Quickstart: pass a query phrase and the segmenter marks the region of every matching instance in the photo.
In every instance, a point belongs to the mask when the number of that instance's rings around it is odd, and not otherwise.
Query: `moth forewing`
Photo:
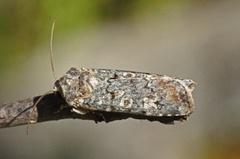
[[[122,113],[139,114],[149,116],[184,116],[188,115],[193,111],[194,103],[191,92],[194,90],[195,82],[189,79],[181,79],[167,76],[147,73],[128,71],[124,71],[108,69],[89,69],[83,68],[79,69],[75,68],[71,68],[66,74],[56,81],[55,86],[68,104],[76,109],[83,109],[93,111],[118,112]]]

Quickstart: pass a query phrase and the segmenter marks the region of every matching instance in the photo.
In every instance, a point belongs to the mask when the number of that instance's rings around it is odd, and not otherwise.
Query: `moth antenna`
[[[35,123],[36,121],[35,120],[31,121],[33,116],[34,108],[36,108],[39,102],[47,95],[55,91],[51,90],[50,90],[48,91],[41,96],[32,107],[32,109],[29,115],[29,116],[27,127],[26,132],[27,136],[29,133],[29,126],[31,123]]]
[[[53,22],[51,31],[50,46],[50,59],[52,72],[55,80],[57,80],[57,75],[56,77],[54,66],[54,62],[53,57],[54,59],[53,54],[53,41],[54,31],[56,19],[56,16]]]
[[[56,81],[57,79],[57,77],[55,73],[54,65],[53,60],[54,62],[53,57],[53,36],[56,19],[56,16],[53,22],[51,30],[50,45],[50,59],[52,72],[55,79]],[[50,90],[43,94],[36,102],[32,107],[32,110],[30,111],[29,118],[27,126],[26,133],[28,136],[29,132],[29,125],[32,123],[36,122],[35,120],[31,121],[31,118],[32,120],[34,110],[37,106],[40,101],[47,95],[55,91],[54,89],[52,90]]]

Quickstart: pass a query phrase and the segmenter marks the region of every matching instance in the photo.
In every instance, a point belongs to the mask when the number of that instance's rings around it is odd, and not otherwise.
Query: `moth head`
[[[72,106],[77,107],[81,105],[84,99],[89,98],[92,96],[92,86],[96,85],[98,83],[97,82],[90,72],[86,70],[83,69],[79,70],[75,68],[71,68],[65,75],[58,79],[55,83],[55,87],[57,91],[58,91],[68,104]]]
[[[57,92],[59,92],[61,95],[69,105],[73,105],[74,100],[79,96],[79,80],[80,72],[79,70],[75,68],[71,68],[66,74],[57,80],[56,81],[54,85],[55,88]]]

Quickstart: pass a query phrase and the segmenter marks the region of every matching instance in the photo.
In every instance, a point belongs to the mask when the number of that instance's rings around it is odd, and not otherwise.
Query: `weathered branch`
[[[65,100],[57,93],[52,93],[47,95],[38,103],[37,107],[33,110],[33,106],[41,96],[39,96],[9,103],[4,104],[0,106],[0,128],[3,128],[28,124],[30,111],[33,111],[33,119],[35,118],[38,123],[55,120],[66,119],[73,118],[71,119],[91,120],[97,122],[95,123],[105,121],[106,123],[111,122],[116,120],[120,120],[130,118],[153,121],[158,121],[162,123],[169,124],[173,124],[175,120],[179,121],[186,120],[188,116],[183,116],[161,117],[152,117],[148,116],[138,115],[123,113],[103,112],[99,111],[93,111],[88,113],[84,115],[78,114],[72,111],[72,107],[66,104]]]

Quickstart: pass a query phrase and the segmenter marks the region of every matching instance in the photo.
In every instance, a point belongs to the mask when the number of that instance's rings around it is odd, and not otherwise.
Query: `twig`
[[[130,118],[145,120],[154,121],[158,121],[162,123],[168,124],[172,124],[176,121],[186,120],[188,116],[183,116],[161,117],[151,117],[140,115],[129,114],[121,113],[105,112],[97,111],[93,111],[83,115],[76,113],[72,111],[72,107],[68,106],[63,98],[59,94],[55,93],[50,93],[52,94],[47,95],[40,101],[34,110],[33,106],[36,102],[41,96],[25,99],[20,101],[16,101],[4,104],[0,106],[0,128],[4,128],[8,127],[24,125],[28,124],[30,113],[33,107],[33,119],[34,117],[38,123],[56,120],[64,119],[68,119],[73,118],[71,119],[91,120],[96,122],[96,123],[104,121],[107,123],[110,122]]]

